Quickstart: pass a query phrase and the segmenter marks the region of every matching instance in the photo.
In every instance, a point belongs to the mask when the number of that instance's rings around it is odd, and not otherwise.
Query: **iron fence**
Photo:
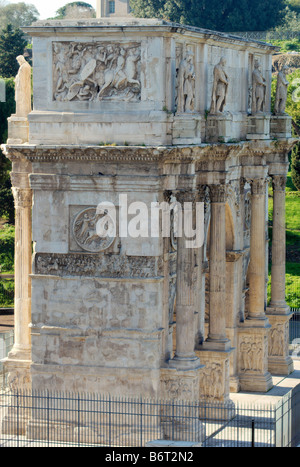
[[[289,344],[290,354],[294,356],[295,357],[299,356],[300,358],[300,309],[291,309],[292,313],[293,313],[289,323]]]
[[[184,401],[160,401],[137,398],[123,398],[83,394],[65,394],[46,391],[3,391],[0,395],[0,447],[64,447],[73,446],[84,447],[88,446],[111,447],[143,447],[153,445],[155,440],[167,440],[178,441],[180,446],[184,442],[206,447],[262,447],[293,446],[299,437],[299,393],[296,400],[294,396],[287,399],[283,405],[269,406],[246,405],[229,403],[215,403],[207,401],[188,402]]]
[[[283,31],[279,32],[275,31],[245,31],[243,32],[230,32],[229,34],[242,37],[245,39],[251,40],[264,41],[283,40],[287,41],[295,39],[300,39],[300,31]]]

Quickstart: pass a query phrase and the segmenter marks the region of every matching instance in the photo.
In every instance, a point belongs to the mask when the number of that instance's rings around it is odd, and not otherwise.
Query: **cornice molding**
[[[22,145],[2,145],[2,149],[4,153],[12,162],[24,158],[33,163],[38,162],[72,161],[79,162],[104,162],[141,163],[182,164],[212,161],[223,161],[246,157],[270,157],[275,154],[288,154],[298,140],[292,139],[283,141],[270,141],[264,144],[259,144],[256,142],[242,142],[235,144],[205,144],[197,146],[160,146],[156,147],[148,146],[89,146],[85,145],[81,146],[69,145],[64,146]]]

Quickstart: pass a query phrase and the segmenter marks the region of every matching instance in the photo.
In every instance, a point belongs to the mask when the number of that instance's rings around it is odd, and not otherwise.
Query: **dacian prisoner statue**
[[[287,98],[287,91],[289,83],[289,82],[286,77],[286,76],[288,72],[288,67],[284,66],[280,72],[278,73],[277,82],[275,105],[274,111],[275,115],[284,115],[285,113],[286,104]]]
[[[17,75],[15,79],[15,90],[16,112],[16,117],[24,117],[26,118],[31,111],[32,107],[31,106],[31,67],[27,61],[25,60],[24,56],[21,55],[16,58],[20,67]]]
[[[266,81],[263,76],[261,71],[261,67],[259,61],[255,60],[254,70],[252,74],[252,114],[263,113],[264,109],[266,97]]]
[[[227,95],[228,91],[228,84],[229,86],[228,76],[224,69],[226,62],[222,56],[219,63],[215,66],[214,71],[214,81],[213,86],[211,108],[210,113],[214,115],[214,114],[218,114],[223,113],[226,102]]]
[[[195,72],[193,62],[193,55],[191,51],[187,51],[186,57],[183,58],[180,64],[178,74],[178,103],[177,112],[190,112],[194,110],[194,90]]]

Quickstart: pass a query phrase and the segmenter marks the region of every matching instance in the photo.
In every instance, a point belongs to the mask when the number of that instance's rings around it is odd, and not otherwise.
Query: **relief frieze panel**
[[[104,100],[140,101],[141,96],[141,43],[122,43],[94,42],[89,43],[73,42],[53,42],[53,100],[63,102],[77,101],[98,102]]]
[[[35,274],[40,275],[53,275],[63,277],[77,276],[86,277],[123,278],[154,278],[163,276],[163,259],[156,257],[134,257],[118,255],[102,255],[80,254],[63,254],[37,253],[34,260],[35,268]]]

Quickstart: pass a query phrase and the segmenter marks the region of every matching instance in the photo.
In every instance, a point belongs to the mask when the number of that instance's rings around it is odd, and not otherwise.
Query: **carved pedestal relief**
[[[268,342],[266,336],[263,340],[262,338],[248,337],[244,336],[241,340],[239,349],[240,361],[240,372],[257,372],[264,373],[267,363],[264,356],[266,356],[268,352]]]
[[[53,100],[65,102],[72,101],[85,101],[94,102],[114,99],[128,101],[139,101],[141,97],[141,81],[140,74],[141,48],[139,43],[107,43],[53,42]]]

